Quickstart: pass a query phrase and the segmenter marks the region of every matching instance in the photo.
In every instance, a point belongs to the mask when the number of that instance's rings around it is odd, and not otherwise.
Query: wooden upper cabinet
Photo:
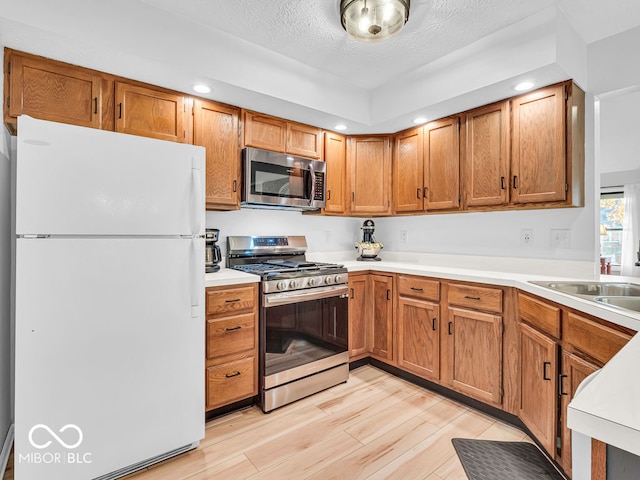
[[[324,158],[326,165],[326,180],[325,184],[326,194],[326,205],[324,211],[328,213],[345,213],[346,159],[346,139],[344,136],[330,132],[326,132],[324,138]]]
[[[243,141],[244,146],[257,148],[309,158],[321,159],[323,150],[323,131],[318,128],[255,112],[243,110],[243,126],[244,130]]]
[[[452,117],[432,122],[424,126],[424,185],[426,189],[425,196],[425,207],[427,211],[432,210],[457,209],[459,207],[460,187],[459,175],[460,163],[459,136],[459,117]]]
[[[290,154],[309,158],[318,159],[322,158],[323,144],[323,131],[315,127],[291,122],[287,122],[286,134],[285,151]]]
[[[395,212],[411,212],[420,211],[424,209],[423,160],[423,128],[419,127],[398,134],[394,137],[395,147],[395,154],[393,164],[393,196]]]
[[[512,112],[513,120],[512,147],[511,198],[514,203],[548,202],[562,201],[566,199],[568,187],[567,182],[565,100],[566,84],[561,84],[543,89],[512,99]]]
[[[194,144],[206,147],[206,204],[207,208],[223,209],[227,210],[240,208],[240,176],[241,172],[240,155],[238,141],[238,125],[239,109],[204,100],[196,99],[193,106],[194,118]]]
[[[375,137],[349,137],[347,143],[347,162],[349,166],[350,204],[350,212],[360,214],[387,214],[391,212],[390,190],[391,186],[391,163],[390,140],[389,136],[377,136]]]
[[[112,109],[103,118],[104,109],[113,108],[113,81],[98,72],[40,57],[18,53],[5,48],[5,72],[7,73],[5,87],[5,123],[15,124],[17,117],[24,114],[40,119],[94,128],[113,129],[112,116]]]
[[[510,163],[509,148],[510,142],[509,119],[509,102],[505,101],[476,109],[467,113],[463,131],[463,141],[464,153],[461,159],[463,194],[463,204],[465,208],[506,204],[509,199]]]
[[[116,82],[116,96],[115,128],[117,132],[131,134],[177,142],[183,142],[187,141],[185,122],[186,112],[185,97],[179,94],[121,82]]]
[[[249,111],[243,111],[244,142],[244,146],[264,149],[277,152],[284,153],[286,140],[287,128],[286,121],[278,118]]]

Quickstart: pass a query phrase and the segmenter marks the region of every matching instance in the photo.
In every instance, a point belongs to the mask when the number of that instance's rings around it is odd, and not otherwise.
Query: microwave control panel
[[[315,188],[313,194],[313,201],[324,201],[324,172],[314,172],[315,176]]]

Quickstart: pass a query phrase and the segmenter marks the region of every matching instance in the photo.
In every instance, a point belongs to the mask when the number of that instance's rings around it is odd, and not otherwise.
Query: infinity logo
[[[76,425],[72,424],[68,424],[62,427],[59,431],[60,434],[69,429],[75,430],[78,434],[78,439],[76,443],[72,444],[68,444],[62,440],[59,436],[46,425],[42,424],[36,424],[30,430],[28,436],[29,441],[33,447],[40,449],[46,448],[52,443],[51,439],[43,444],[37,444],[33,439],[33,435],[36,430],[42,429],[48,432],[59,444],[68,449],[73,449],[79,446],[83,440],[83,434],[81,429]]]

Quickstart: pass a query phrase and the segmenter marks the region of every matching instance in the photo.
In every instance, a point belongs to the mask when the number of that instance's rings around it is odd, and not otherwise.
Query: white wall
[[[4,444],[11,425],[13,416],[12,409],[12,333],[10,315],[11,267],[11,238],[10,234],[11,214],[11,194],[10,137],[8,132],[4,126],[0,126],[0,450]],[[8,452],[0,452],[0,476],[3,471],[3,454],[8,454]],[[0,92],[3,86],[0,80]]]
[[[600,99],[600,145],[599,160],[600,172],[604,174],[615,172],[626,172],[640,169],[640,137],[638,129],[637,114],[640,110],[640,90],[612,95],[603,95]]]

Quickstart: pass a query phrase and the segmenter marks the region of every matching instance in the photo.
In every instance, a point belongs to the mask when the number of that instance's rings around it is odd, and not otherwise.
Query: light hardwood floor
[[[212,420],[206,424],[206,436],[197,449],[127,477],[127,480],[156,480],[323,479],[391,479],[462,480],[467,478],[450,441],[456,437],[514,441],[531,441],[523,432],[484,414],[414,385],[371,366],[365,366],[352,371],[348,382],[263,415],[259,408],[253,407]]]

